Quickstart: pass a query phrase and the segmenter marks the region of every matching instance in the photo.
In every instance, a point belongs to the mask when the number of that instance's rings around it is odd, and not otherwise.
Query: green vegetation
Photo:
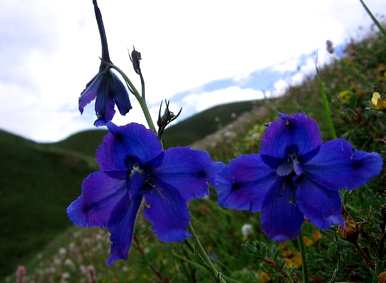
[[[0,225],[1,229],[0,236],[0,277],[12,271],[18,263],[24,263],[33,254],[37,253],[52,239],[70,225],[64,209],[74,197],[78,195],[81,181],[92,169],[90,161],[75,154],[70,154],[52,150],[47,151],[42,147],[36,144],[5,132],[0,132],[0,154],[2,158],[0,165],[1,176],[0,181]]]
[[[80,133],[57,145],[72,151],[72,155],[52,150],[47,152],[35,144],[2,134],[0,140],[2,153],[9,162],[1,164],[4,176],[1,180],[1,187],[8,195],[1,192],[1,213],[19,215],[8,219],[9,223],[3,223],[2,227],[14,227],[14,232],[1,237],[1,241],[15,245],[9,249],[7,243],[8,256],[3,256],[8,271],[18,263],[26,263],[14,257],[15,251],[40,252],[27,265],[29,276],[37,282],[60,282],[65,276],[68,282],[91,282],[86,280],[95,269],[98,282],[216,282],[203,267],[190,261],[199,262],[197,252],[187,256],[191,251],[181,244],[164,244],[155,239],[149,225],[139,216],[134,244],[127,262],[120,262],[111,268],[106,267],[104,263],[108,253],[108,234],[101,230],[71,228],[59,236],[44,249],[32,242],[30,247],[22,247],[24,241],[45,241],[68,225],[64,215],[64,206],[78,194],[80,181],[91,169],[89,161],[74,152],[78,150],[83,154],[92,154],[96,149],[89,150],[86,145],[96,146],[92,132],[88,132],[86,139]],[[378,36],[371,36],[362,42],[349,44],[345,58],[334,63],[320,71],[320,80],[311,77],[301,85],[290,88],[286,96],[280,99],[264,101],[263,107],[267,107],[272,111],[242,134],[231,140],[224,140],[210,150],[214,159],[226,161],[242,153],[256,152],[265,123],[276,117],[278,112],[306,112],[319,122],[325,139],[330,139],[331,135],[321,97],[321,80],[332,107],[333,120],[338,136],[347,138],[359,149],[379,152],[386,158],[385,109],[376,108],[371,102],[372,93],[377,90],[385,100],[386,88],[386,38]],[[384,232],[386,219],[385,196],[386,173],[364,187],[349,194],[344,194],[345,215],[348,225],[343,229],[332,228],[326,231],[319,231],[309,224],[305,224],[304,230],[309,272],[311,282],[332,282],[339,281],[376,282],[378,274],[384,270]],[[292,240],[279,245],[263,236],[257,215],[226,210],[216,206],[216,194],[212,191],[210,198],[202,201],[194,201],[191,205],[194,226],[210,256],[223,273],[241,282],[290,282],[289,277],[295,282],[301,281],[301,259],[297,242]],[[212,131],[219,126],[213,123],[215,117],[226,120],[234,110],[228,111],[220,107],[208,112],[201,118],[193,117],[170,129],[167,145],[178,139],[178,144],[187,144],[203,135],[196,135],[208,125]],[[246,223],[253,225],[253,232],[249,235],[243,235],[240,228]],[[42,240],[49,232],[43,232],[42,228],[53,233]],[[12,263],[8,263],[8,258],[13,258]],[[34,226],[28,232],[28,225]],[[13,240],[20,234],[19,240]],[[9,282],[15,279],[10,277]]]

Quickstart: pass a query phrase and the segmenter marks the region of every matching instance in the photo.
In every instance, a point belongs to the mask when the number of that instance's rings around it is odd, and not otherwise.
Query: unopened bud
[[[359,235],[359,228],[357,224],[351,216],[346,216],[345,219],[345,223],[337,229],[342,238],[352,243],[356,243]]]
[[[140,63],[141,58],[142,60],[141,53],[133,48],[133,51],[132,51],[130,56],[129,56],[132,63],[134,69],[137,74],[139,75],[141,74]]]
[[[334,49],[333,42],[331,40],[327,40],[326,43],[326,49],[329,54],[333,54],[335,50]]]

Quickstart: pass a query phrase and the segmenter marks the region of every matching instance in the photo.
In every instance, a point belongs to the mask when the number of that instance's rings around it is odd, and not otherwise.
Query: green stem
[[[301,232],[298,239],[298,241],[301,253],[302,259],[302,275],[303,283],[308,283],[308,274],[306,261],[305,246],[304,248],[303,236]]]
[[[115,69],[123,78],[125,81],[129,89],[133,94],[139,103],[149,127],[151,129],[155,132],[157,132],[149,111],[146,101],[145,97],[140,95],[140,94],[134,85],[122,70],[113,64],[110,64],[111,68]]]
[[[322,99],[323,106],[327,121],[328,126],[330,133],[331,138],[335,139],[336,138],[337,138],[336,132],[333,120],[332,113],[328,97],[327,96],[325,83],[323,82],[318,73],[317,77],[318,76],[320,84],[320,92]]]
[[[379,29],[383,34],[385,37],[386,35],[386,31],[380,23],[376,18],[368,7],[363,0],[360,0],[361,3],[363,7],[374,23]]]
[[[130,80],[122,70],[113,64],[110,64],[110,67],[116,70],[123,78],[126,82],[127,86],[136,98],[140,105],[148,124],[149,128],[156,132],[156,129],[150,114],[144,95],[144,82],[141,81],[143,95],[141,96],[138,91]],[[196,234],[192,225],[190,225],[190,229],[194,239],[199,249],[200,253],[200,257],[204,264],[208,268],[212,271],[215,277],[218,282],[223,283],[228,283],[225,279],[223,274],[217,270],[214,264],[209,257]],[[236,280],[232,280],[233,282],[237,282]]]
[[[209,257],[205,249],[204,248],[195,232],[194,228],[193,227],[191,223],[190,225],[190,230],[192,234],[193,238],[197,245],[202,256],[210,267],[215,277],[218,282],[225,283],[226,283],[226,281],[222,273],[218,271],[211,259]]]

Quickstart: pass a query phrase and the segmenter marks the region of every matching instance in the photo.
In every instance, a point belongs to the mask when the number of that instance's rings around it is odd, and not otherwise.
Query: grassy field
[[[13,233],[7,234],[5,240],[15,245],[12,249],[7,249],[11,258],[23,240],[47,242],[55,233],[59,236],[44,248],[31,242],[33,256],[14,258],[11,264],[4,260],[8,271],[18,263],[27,265],[29,278],[37,282],[87,282],[94,272],[99,282],[216,282],[202,266],[190,262],[197,261],[197,254],[178,244],[163,244],[156,240],[148,224],[140,216],[137,223],[135,243],[130,253],[128,262],[120,262],[109,269],[104,263],[108,253],[108,236],[105,231],[70,228],[59,234],[68,223],[64,215],[65,203],[79,193],[79,182],[93,165],[80,154],[91,154],[95,151],[85,145],[97,146],[95,131],[71,137],[58,145],[73,151],[72,156],[59,151],[45,151],[35,144],[6,135],[1,140],[3,153],[11,163],[0,165],[5,178],[1,178],[1,187],[18,193],[2,195],[1,204],[2,214],[12,211],[12,215],[2,227],[13,227]],[[378,109],[371,103],[372,93],[377,90],[385,99],[386,89],[386,38],[374,35],[362,41],[350,44],[343,59],[335,62],[320,71],[320,76],[307,79],[302,85],[290,88],[286,96],[281,99],[265,101],[264,107],[271,109],[269,114],[231,142],[226,141],[210,151],[214,159],[228,160],[242,153],[256,152],[265,123],[276,117],[278,112],[306,112],[319,122],[325,140],[333,136],[323,107],[322,92],[326,94],[331,104],[334,124],[338,136],[347,138],[358,148],[369,151],[376,151],[386,157],[386,110]],[[364,187],[349,194],[344,194],[345,217],[352,225],[355,239],[335,228],[320,232],[307,222],[304,226],[309,272],[312,282],[376,282],[378,274],[384,270],[384,232],[386,219],[385,170],[382,175]],[[226,210],[217,206],[215,194],[213,190],[209,199],[194,201],[191,205],[194,226],[211,258],[224,273],[238,282],[290,282],[289,278],[300,283],[302,263],[297,242],[289,241],[279,245],[267,239],[261,231],[257,215]],[[206,119],[194,117],[170,129],[169,138],[187,144],[203,135],[198,134],[202,121],[216,129],[219,125],[213,124],[214,117],[227,117],[237,110],[227,111],[219,106],[216,113],[206,113]],[[254,231],[248,236],[242,236],[241,227],[246,223],[251,224]],[[188,129],[193,130],[187,137],[182,134]],[[22,234],[17,242],[13,240],[16,234]],[[23,226],[33,225],[30,232]],[[46,234],[35,228],[47,229]],[[9,282],[15,279],[9,276]]]

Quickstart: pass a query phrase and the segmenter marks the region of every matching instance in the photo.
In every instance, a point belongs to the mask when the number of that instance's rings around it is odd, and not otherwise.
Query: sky
[[[182,118],[222,103],[282,95],[288,86],[300,83],[304,76],[314,71],[314,51],[318,51],[320,64],[328,63],[332,58],[325,51],[325,40],[332,40],[339,50],[353,37],[358,38],[369,28],[371,21],[357,0],[272,0],[268,1],[254,0],[143,0],[139,1],[117,0],[99,0],[107,34],[112,61],[127,73],[133,82],[140,87],[138,76],[132,70],[128,56],[128,50],[135,46],[142,54],[141,68],[145,78],[147,98],[152,114],[156,116],[161,99],[171,99],[172,110],[183,106]],[[78,98],[85,85],[96,73],[99,67],[100,43],[91,0],[0,0],[0,128],[39,142],[58,141],[78,131],[91,128],[95,117],[93,105],[89,105],[81,116],[78,110]],[[118,124],[133,122],[144,123],[144,117],[132,96],[133,108],[124,118],[118,115],[112,120]],[[368,6],[378,15],[386,14],[385,0],[367,0]]]

